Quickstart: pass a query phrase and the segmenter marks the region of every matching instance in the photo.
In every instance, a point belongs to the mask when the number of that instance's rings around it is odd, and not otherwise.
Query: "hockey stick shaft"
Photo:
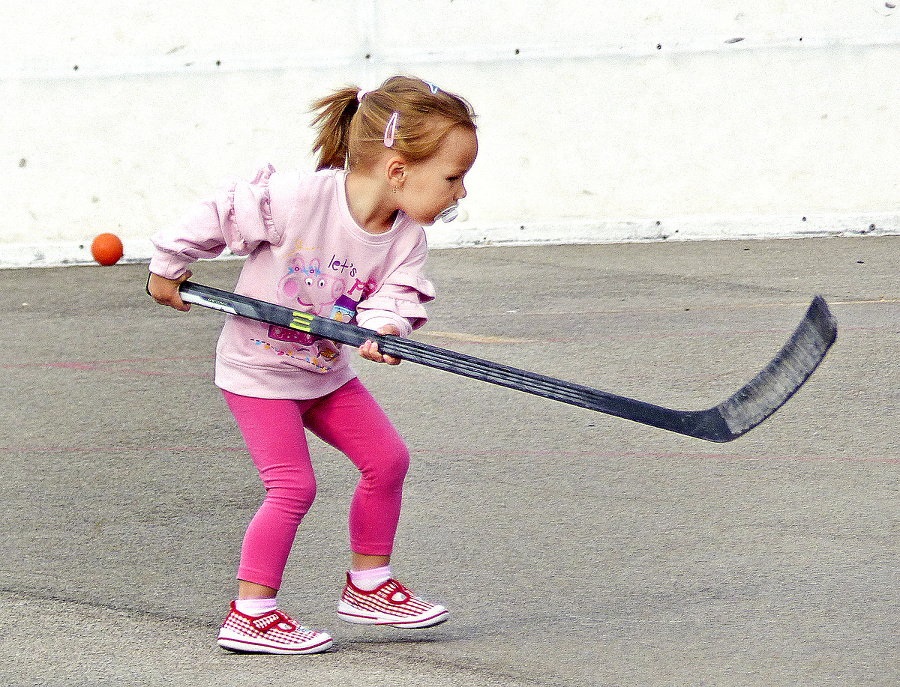
[[[434,368],[694,437],[717,442],[730,441],[758,424],[778,408],[802,385],[824,356],[836,333],[836,327],[823,299],[817,298],[789,342],[763,372],[729,399],[716,407],[701,411],[686,411],[671,409],[433,346],[410,339],[378,334],[371,330],[187,281],[180,286],[183,301],[358,347],[369,340],[377,342],[382,353]],[[754,404],[752,412],[745,412],[751,400]]]
[[[400,358],[404,360],[570,404],[632,419],[635,413],[643,412],[640,420],[649,423],[661,408],[649,404],[580,385],[396,336],[378,334],[372,330],[302,312],[186,281],[181,288],[181,297],[186,301],[358,347],[369,340],[377,342],[381,353]]]

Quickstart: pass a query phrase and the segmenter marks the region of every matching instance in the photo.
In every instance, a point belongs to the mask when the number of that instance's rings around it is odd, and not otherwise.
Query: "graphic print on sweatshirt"
[[[356,278],[356,270],[352,264],[333,255],[323,268],[323,261],[318,257],[307,260],[298,252],[293,255],[289,271],[279,282],[277,296],[279,304],[297,310],[349,323],[355,318],[358,303],[377,286],[371,283],[362,283]],[[280,356],[286,356],[305,362],[307,367],[317,372],[329,372],[340,353],[340,344],[290,329],[270,324],[268,334],[270,341],[254,342]]]

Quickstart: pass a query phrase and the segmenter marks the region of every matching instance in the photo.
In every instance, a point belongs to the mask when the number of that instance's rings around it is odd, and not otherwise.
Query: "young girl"
[[[422,274],[427,252],[423,226],[452,214],[459,199],[465,197],[464,177],[474,162],[478,149],[473,110],[464,100],[416,78],[393,77],[371,92],[345,88],[315,103],[319,162],[316,174],[278,174],[271,166],[261,169],[251,182],[233,180],[220,187],[214,198],[195,206],[174,226],[153,236],[156,252],[150,264],[149,291],[157,302],[184,311],[191,307],[180,299],[178,285],[190,276],[189,264],[200,258],[217,257],[225,248],[247,257],[236,288],[238,293],[364,326],[388,334],[406,336],[426,322],[425,303],[433,299],[433,287]],[[217,346],[215,379],[236,419],[266,489],[265,499],[245,532],[238,571],[238,594],[218,635],[218,644],[228,650],[267,653],[312,653],[327,650],[332,637],[300,626],[277,607],[276,595],[298,526],[314,500],[316,485],[305,434],[306,429],[346,454],[362,473],[350,506],[350,567],[337,615],[348,622],[418,628],[444,622],[449,614],[444,607],[424,601],[391,577],[389,564],[400,511],[402,487],[410,456],[399,434],[349,366],[347,351],[337,343],[228,315]],[[358,349],[362,358],[394,365],[401,361],[381,354],[375,342],[367,342]]]

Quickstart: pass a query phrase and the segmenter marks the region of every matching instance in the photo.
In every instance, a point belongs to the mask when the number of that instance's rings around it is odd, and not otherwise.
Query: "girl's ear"
[[[408,165],[406,161],[398,156],[390,157],[386,164],[386,173],[388,184],[395,189],[399,189],[405,181]]]

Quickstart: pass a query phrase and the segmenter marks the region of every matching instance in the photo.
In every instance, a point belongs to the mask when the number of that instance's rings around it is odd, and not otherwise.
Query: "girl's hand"
[[[173,280],[162,277],[152,272],[148,282],[148,290],[151,296],[161,305],[166,305],[185,312],[190,309],[190,304],[184,303],[180,296],[179,288],[181,283],[189,279],[192,274],[189,270],[185,272],[186,273],[177,279]]]
[[[401,359],[386,355],[381,354],[379,350],[376,342],[369,340],[359,347],[360,356],[374,362],[385,363],[392,365],[400,365]],[[400,335],[399,330],[393,325],[386,325],[377,330],[377,334]]]

